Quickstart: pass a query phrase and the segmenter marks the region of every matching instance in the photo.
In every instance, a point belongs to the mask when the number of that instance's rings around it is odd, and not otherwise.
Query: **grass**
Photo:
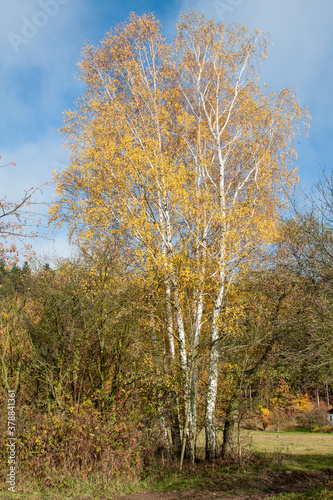
[[[278,452],[287,454],[298,455],[329,455],[333,456],[333,434],[319,433],[295,432],[282,432],[252,431],[247,431],[247,434],[244,433],[243,438],[244,445],[252,446],[255,451],[266,453],[274,453]]]
[[[302,492],[303,493],[293,493],[281,494],[277,496],[271,497],[271,500],[305,500],[309,499],[316,500],[333,500],[333,492],[326,489],[322,489],[312,490],[306,493]]]
[[[282,431],[278,432],[274,431],[247,431],[243,430],[241,436],[241,448],[247,450],[253,450],[262,453],[278,453],[304,455],[312,454],[317,455],[333,455],[333,433],[312,433],[309,431]],[[202,431],[198,437],[197,443],[199,450],[199,454],[203,454],[205,443],[204,433]],[[222,432],[218,437],[219,444],[222,440]]]
[[[333,468],[333,434],[289,432],[245,431],[242,435],[241,441],[244,459],[241,468],[236,462],[225,463],[218,461],[212,464],[198,463],[193,470],[188,464],[180,473],[176,463],[168,469],[155,469],[147,472],[145,477],[137,480],[121,479],[110,482],[105,480],[97,475],[92,475],[89,479],[80,477],[65,480],[56,487],[49,487],[41,482],[31,479],[17,477],[17,490],[14,495],[17,500],[61,500],[65,499],[78,500],[108,500],[114,498],[115,494],[121,494],[151,490],[159,491],[182,490],[218,490],[222,487],[235,491],[236,486],[239,491],[250,491],[249,478],[255,488],[256,482],[265,471],[281,471],[285,470],[300,471],[318,471]],[[287,499],[293,500],[304,499],[333,500],[333,492],[323,488],[306,493],[295,493],[281,494],[270,498],[278,500]],[[1,500],[8,500],[13,498],[13,493],[6,491],[1,491],[0,496]]]
[[[68,499],[73,500],[110,500],[114,498],[115,494],[121,494],[145,491],[151,487],[149,481],[144,481],[124,479],[114,480],[111,482],[105,481],[96,475],[85,479],[78,477],[63,482],[63,484],[57,484],[57,487],[48,487],[41,482],[35,481],[25,481],[23,486],[20,484],[20,480],[17,481],[17,489],[14,493],[0,490],[0,496],[1,500],[17,499],[22,500],[64,500]]]
[[[137,481],[122,479],[110,482],[105,481],[97,475],[93,476],[89,479],[78,478],[66,481],[56,487],[50,488],[43,483],[33,482],[24,484],[24,491],[19,487],[14,497],[20,500],[61,500],[65,499],[78,500],[110,500],[117,494],[148,491],[203,490],[219,491],[222,487],[224,491],[255,493],[257,486],[261,484],[262,475],[267,471],[276,470],[279,475],[284,470],[318,471],[332,467],[332,457],[323,455],[276,455],[273,459],[267,454],[254,454],[241,468],[235,463],[226,464],[218,461],[214,464],[199,463],[193,470],[188,464],[181,473],[176,464],[168,469],[160,470],[154,470],[143,479]],[[333,493],[323,489],[318,489],[310,493],[278,495],[270,498],[278,500],[287,499],[313,499],[333,500]],[[0,492],[0,500],[8,500],[13,498],[13,492]],[[20,481],[18,477],[18,485],[21,486]]]

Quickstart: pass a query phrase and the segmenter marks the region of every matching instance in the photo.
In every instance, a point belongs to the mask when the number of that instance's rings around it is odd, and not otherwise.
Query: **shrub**
[[[20,408],[19,425],[17,436],[17,447],[20,470],[20,474],[32,476],[52,483],[67,476],[80,475],[85,478],[92,473],[100,472],[104,478],[112,479],[118,477],[134,477],[140,475],[145,465],[153,460],[153,452],[151,444],[143,430],[143,425],[134,411],[126,411],[119,405],[114,405],[108,410],[102,413],[98,410],[88,400],[76,413],[73,407],[67,415],[61,415],[52,413],[42,414],[28,407]],[[1,433],[0,444],[2,452],[1,462],[7,461],[4,433]],[[5,481],[6,470],[1,478]],[[2,418],[2,428],[4,423]]]
[[[327,422],[326,415],[326,410],[321,408],[314,408],[304,412],[297,416],[297,423],[298,427],[301,427],[313,429],[316,427],[324,426]]]
[[[323,425],[321,426],[317,426],[311,430],[313,431],[311,432],[331,433],[333,433],[333,426],[329,425]]]
[[[244,420],[243,420],[241,424],[241,427],[246,430],[257,430],[260,426],[258,422],[255,418],[249,418]]]

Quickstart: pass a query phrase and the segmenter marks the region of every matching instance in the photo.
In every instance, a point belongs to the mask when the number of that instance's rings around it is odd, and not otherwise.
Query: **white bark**
[[[224,298],[224,283],[220,288],[214,304],[213,317],[211,335],[211,340],[209,364],[209,370],[207,394],[206,405],[205,423],[206,443],[206,457],[209,461],[217,456],[217,443],[215,421],[215,413],[218,383],[219,348],[218,344],[219,336],[219,327],[218,322]]]

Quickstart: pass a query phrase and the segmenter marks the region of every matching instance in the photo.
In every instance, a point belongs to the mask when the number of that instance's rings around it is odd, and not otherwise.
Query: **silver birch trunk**
[[[218,351],[219,329],[218,320],[223,303],[224,293],[224,286],[222,285],[220,289],[214,305],[212,330],[211,335],[211,342],[209,362],[209,368],[208,383],[206,403],[205,426],[206,444],[206,459],[211,460],[217,457],[217,443],[215,419],[215,413],[218,383],[218,381],[219,349]]]
[[[166,310],[167,324],[168,350],[168,356],[171,366],[175,364],[176,359],[175,350],[174,334],[173,315],[171,299],[171,287],[170,274],[168,262],[168,256],[172,251],[172,243],[170,235],[170,228],[169,215],[167,210],[167,206],[164,195],[164,202],[159,201],[159,211],[162,254],[164,258],[164,263],[165,277],[164,281],[165,285]],[[180,457],[181,449],[181,441],[180,414],[179,395],[175,393],[174,395],[174,399],[176,403],[175,407],[171,412],[171,435],[173,448],[173,452]]]
[[[181,461],[180,465],[181,467],[185,448],[186,443],[190,450],[188,458],[192,459],[192,446],[190,445],[193,434],[192,427],[193,421],[190,412],[191,384],[186,345],[186,337],[180,293],[178,284],[173,267],[172,256],[173,245],[172,244],[172,235],[170,217],[165,195],[163,198],[163,223],[165,234],[164,232],[166,276],[167,284],[171,283],[173,291],[175,313],[177,326],[178,340],[182,378],[182,385],[184,401],[185,413],[181,439],[182,443]],[[167,302],[171,295],[171,289],[167,286],[168,294],[170,290],[170,296],[167,295]],[[172,318],[171,300],[169,300],[170,308],[168,305],[171,314],[170,319]],[[174,346],[172,333],[172,340],[170,345]],[[168,329],[171,334],[170,325]]]
[[[199,294],[196,313],[195,314],[195,325],[193,342],[192,351],[192,366],[193,364],[191,380],[190,409],[192,425],[193,438],[192,447],[192,460],[194,463],[195,455],[195,448],[197,433],[197,401],[198,389],[199,373],[198,369],[199,359],[199,348],[201,332],[203,312],[203,292],[202,285],[201,283]]]

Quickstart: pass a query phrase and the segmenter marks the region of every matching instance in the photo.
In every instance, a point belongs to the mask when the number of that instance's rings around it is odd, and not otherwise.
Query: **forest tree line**
[[[182,390],[181,359],[169,355],[167,311],[164,283],[157,279],[151,280],[117,249],[103,246],[79,251],[76,258],[61,260],[51,268],[48,264],[36,268],[26,263],[21,267],[15,264],[10,268],[2,264],[0,272],[1,292],[1,382],[3,398],[8,390],[15,390],[20,406],[41,415],[58,415],[65,420],[89,406],[108,419],[110,409],[118,408],[138,416],[137,426],[144,425],[166,453],[180,457],[187,411]],[[219,344],[219,373],[216,413],[216,432],[223,431],[222,448],[218,447],[217,456],[228,456],[236,445],[233,441],[235,424],[255,419],[265,427],[265,417],[269,414],[277,418],[301,416],[314,406],[316,399],[330,403],[332,382],[331,337],[332,294],[332,255],[333,234],[330,226],[320,222],[313,212],[286,220],[282,223],[279,244],[229,288],[223,313],[224,334]],[[196,433],[205,428],[206,400],[210,347],[209,332],[205,330],[197,354],[197,393],[190,396],[196,398]],[[196,455],[195,443],[196,436],[189,434],[187,438]],[[187,458],[192,459],[192,454],[185,449]]]

